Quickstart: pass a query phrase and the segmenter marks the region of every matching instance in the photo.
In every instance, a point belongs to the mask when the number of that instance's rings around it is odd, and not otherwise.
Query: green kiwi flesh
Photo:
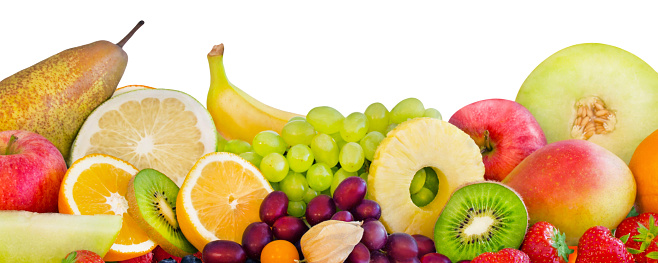
[[[162,247],[165,251],[174,256],[181,257],[197,252],[197,250],[185,237],[179,227],[176,217],[176,199],[180,188],[167,176],[153,169],[144,169],[134,176],[129,183],[126,195],[129,205],[128,213],[134,219],[153,241]]]
[[[500,183],[487,181],[469,184],[457,189],[446,204],[438,218],[435,226],[434,235],[437,252],[447,256],[453,263],[462,260],[470,260],[485,252],[496,252],[503,248],[520,248],[528,226],[528,216],[527,209],[520,196],[510,188]]]

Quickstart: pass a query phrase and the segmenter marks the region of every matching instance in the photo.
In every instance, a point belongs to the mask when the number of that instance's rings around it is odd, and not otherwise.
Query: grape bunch
[[[374,103],[368,106],[364,113],[354,112],[345,117],[336,109],[326,106],[322,106],[311,109],[305,117],[294,117],[290,119],[279,134],[273,131],[264,131],[257,134],[250,143],[240,140],[227,141],[223,151],[235,153],[254,164],[259,169],[275,190],[281,190],[289,197],[288,214],[299,218],[304,216],[311,200],[322,194],[332,197],[337,186],[346,178],[359,176],[367,182],[369,164],[373,159],[377,148],[387,133],[406,120],[421,117],[441,118],[439,111],[432,108],[425,108],[419,99],[410,98],[400,101],[390,112],[382,103]],[[415,175],[410,188],[410,194],[414,203],[421,208],[431,202],[437,194],[439,181],[436,172],[430,168],[423,168]]]

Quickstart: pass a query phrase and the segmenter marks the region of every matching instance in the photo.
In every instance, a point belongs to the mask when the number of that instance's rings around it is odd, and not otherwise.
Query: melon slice
[[[58,263],[70,252],[78,250],[87,250],[92,251],[102,256],[106,254],[117,237],[122,225],[122,217],[117,215],[73,215],[53,213],[37,213],[22,211],[0,211],[0,250],[0,262],[27,262]]]

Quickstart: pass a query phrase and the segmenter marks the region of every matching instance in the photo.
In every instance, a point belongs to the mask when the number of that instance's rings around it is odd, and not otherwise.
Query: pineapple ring
[[[432,237],[435,223],[440,213],[454,190],[464,184],[484,180],[484,174],[485,170],[479,148],[469,135],[465,133],[455,126],[445,121],[429,118],[417,118],[402,123],[392,130],[380,144],[377,149],[369,171],[368,182],[370,198],[380,204],[382,213],[380,220],[384,225],[389,233],[402,232],[412,235],[419,234]],[[409,191],[409,187],[416,171],[425,167],[430,167],[437,173],[439,181],[439,188],[436,197],[428,205],[421,207],[416,206],[412,201]]]

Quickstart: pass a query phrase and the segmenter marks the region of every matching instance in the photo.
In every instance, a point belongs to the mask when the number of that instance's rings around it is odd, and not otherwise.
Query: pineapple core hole
[[[442,179],[445,180],[445,176],[443,174],[439,169],[431,167],[425,167],[418,170],[414,175],[409,188],[411,199],[414,204],[419,207],[423,207],[431,203],[435,199],[437,195],[440,191]]]

